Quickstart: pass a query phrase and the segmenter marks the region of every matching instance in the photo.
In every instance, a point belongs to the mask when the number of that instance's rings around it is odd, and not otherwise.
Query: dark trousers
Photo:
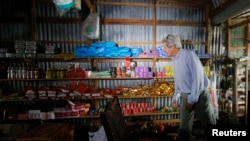
[[[187,110],[185,107],[189,93],[181,93],[180,100],[180,121],[179,140],[182,141],[191,141],[192,139],[191,135],[192,131],[194,117],[194,113],[201,122],[202,128],[204,129],[205,133],[206,134],[208,127],[208,125],[215,125],[216,123],[216,116],[213,108],[210,94],[208,90],[205,90],[200,94],[198,102],[193,105],[193,109],[191,110]]]

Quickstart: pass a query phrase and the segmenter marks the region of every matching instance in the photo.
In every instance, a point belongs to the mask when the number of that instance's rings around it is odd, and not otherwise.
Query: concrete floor
[[[205,138],[196,138],[195,141],[207,141],[207,139]]]

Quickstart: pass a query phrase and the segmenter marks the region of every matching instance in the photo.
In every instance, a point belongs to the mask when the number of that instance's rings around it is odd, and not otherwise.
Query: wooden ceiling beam
[[[155,6],[151,3],[142,3],[128,2],[109,2],[97,1],[97,3],[95,4],[100,5],[109,5],[124,6],[136,6],[147,7],[151,7]]]
[[[224,10],[235,2],[237,0],[229,0],[227,1],[218,7],[211,11],[210,10],[209,17],[212,17],[216,15]]]
[[[92,4],[90,0],[85,0],[86,5],[87,5],[90,10],[90,12],[96,12],[96,6],[93,4]]]
[[[245,25],[249,24],[250,23],[250,19],[247,19],[243,21],[236,24],[231,25],[227,26],[230,28],[228,29],[231,29]]]
[[[157,1],[164,2],[169,2],[179,4],[183,4],[198,5],[205,5],[205,1],[203,0],[159,0]]]
[[[101,23],[104,24],[126,24],[130,25],[128,24],[139,25],[155,25],[153,24],[160,25],[168,25],[185,26],[195,26],[204,27],[205,25],[205,23],[201,22],[196,22],[180,21],[164,20],[155,20],[157,21],[152,20],[148,20],[134,19],[113,19],[103,18],[105,19],[101,19]]]
[[[227,0],[229,1],[220,7],[222,9],[218,10],[215,11],[211,13],[210,12],[211,20],[212,25],[217,25],[226,22],[226,20],[230,19],[239,14],[249,9],[250,9],[250,0]],[[230,3],[232,4],[229,4]]]

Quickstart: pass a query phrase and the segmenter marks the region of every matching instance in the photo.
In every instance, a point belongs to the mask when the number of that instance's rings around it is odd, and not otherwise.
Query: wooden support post
[[[89,1],[91,0],[85,0],[85,2],[90,10],[90,12],[96,12],[96,8],[95,5],[94,5]]]

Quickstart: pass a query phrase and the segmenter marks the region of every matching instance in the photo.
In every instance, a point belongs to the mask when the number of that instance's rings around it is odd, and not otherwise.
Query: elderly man
[[[180,99],[180,120],[179,141],[185,141],[194,140],[191,134],[193,125],[194,113],[197,118],[201,120],[202,126],[206,134],[208,127],[208,125],[212,125],[216,124],[216,119],[212,105],[210,94],[208,91],[208,89],[210,82],[206,75],[204,71],[203,66],[199,58],[194,51],[186,50],[181,48],[182,45],[178,36],[168,35],[167,37],[163,38],[162,42],[164,46],[164,50],[168,56],[172,57],[172,62],[174,70],[175,93],[173,97],[172,106],[174,108],[178,108],[178,103],[176,102]]]

